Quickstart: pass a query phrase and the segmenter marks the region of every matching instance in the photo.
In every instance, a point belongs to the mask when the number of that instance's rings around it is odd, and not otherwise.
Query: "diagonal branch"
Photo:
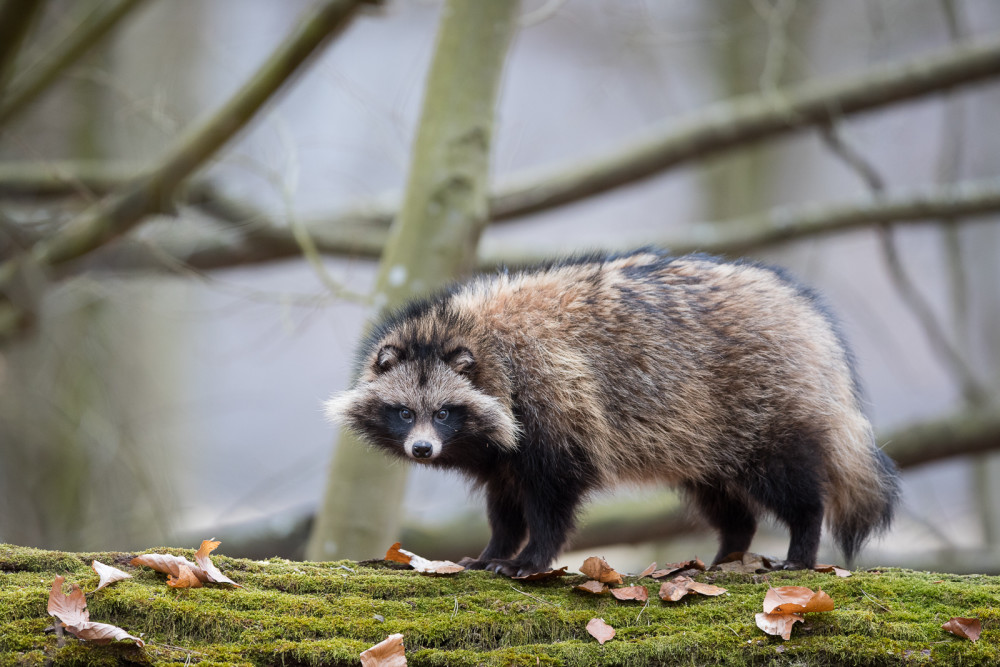
[[[9,93],[4,95],[3,103],[0,107],[0,126],[24,109],[55,81],[61,72],[74,63],[108,34],[134,9],[146,0],[121,0],[110,9],[90,14],[74,27],[71,33],[55,40],[56,45],[34,69],[15,79],[11,84]]]
[[[0,0],[0,48],[0,101],[6,97],[5,91],[25,39],[44,4],[44,0]]]
[[[684,236],[659,241],[676,254],[696,251],[737,256],[804,239],[850,232],[880,224],[928,224],[944,218],[955,224],[965,223],[976,217],[1000,212],[1000,180],[990,180],[951,185],[853,204],[784,207],[724,224],[700,223],[686,226]],[[225,221],[230,228],[225,236],[212,241],[158,238],[154,233],[147,241],[173,258],[171,263],[188,265],[199,270],[209,270],[296,258],[301,253],[289,228],[268,220],[267,216],[246,203],[230,200],[202,185],[197,193],[213,203],[204,210]],[[380,256],[387,234],[387,227],[373,225],[359,212],[338,217],[302,221],[321,254],[376,258]],[[163,263],[142,244],[119,244],[96,256],[88,268],[122,270],[161,270]],[[479,264],[483,268],[504,264],[519,264],[536,258],[525,256],[484,257]]]
[[[878,238],[890,275],[898,293],[922,327],[932,347],[946,363],[958,382],[966,399],[973,404],[985,403],[988,393],[976,378],[975,374],[957,347],[953,345],[930,305],[907,273],[901,259],[891,225],[884,223],[877,226]],[[872,164],[858,151],[841,139],[832,126],[826,126],[822,134],[824,141],[832,151],[857,173],[876,197],[880,199],[886,189],[884,180]],[[941,220],[947,220],[947,216],[943,216]]]
[[[719,103],[694,113],[686,118],[666,120],[615,151],[583,163],[543,169],[521,174],[498,190],[492,201],[491,213],[494,220],[528,214],[575,201],[653,176],[694,158],[700,158],[742,145],[817,125],[825,124],[842,117],[976,82],[1000,75],[1000,37],[980,44],[953,48],[942,53],[876,68],[857,76],[830,81],[809,82],[770,94],[749,96]]]
[[[578,160],[559,166],[525,171],[514,175],[492,192],[489,203],[491,220],[495,222],[549,209],[651,177],[689,161],[797,130],[830,123],[833,119],[894,104],[1000,76],[1000,38],[977,45],[951,49],[946,52],[881,67],[851,78],[808,83],[766,95],[753,95],[721,102],[686,118],[665,120],[614,151],[582,163]],[[68,165],[60,165],[68,183],[60,187],[59,178],[45,172],[40,174],[29,166],[0,168],[0,195],[49,196],[70,192],[81,183],[90,185],[98,192],[114,183],[115,169],[108,174],[95,166],[75,174]],[[399,194],[384,196],[376,204],[359,206],[356,218],[387,226],[398,208]]]
[[[176,188],[194,171],[200,167],[252,119],[258,110],[288,81],[291,76],[326,40],[345,26],[359,5],[361,0],[326,0],[297,25],[295,30],[221,109],[192,128],[174,145],[152,171],[133,180],[119,192],[89,209],[51,238],[37,244],[32,251],[33,259],[44,265],[53,266],[81,257],[129,230],[148,215],[169,210]]]

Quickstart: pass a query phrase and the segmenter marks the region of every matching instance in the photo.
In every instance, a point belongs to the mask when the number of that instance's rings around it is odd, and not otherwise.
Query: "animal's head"
[[[332,421],[343,424],[373,444],[399,456],[423,463],[431,462],[447,466],[467,467],[498,452],[513,451],[517,448],[518,426],[509,406],[509,396],[498,397],[484,391],[484,385],[489,386],[488,374],[498,372],[489,359],[480,359],[467,341],[448,339],[436,343],[435,338],[404,336],[397,331],[382,337],[369,347],[358,380],[353,388],[335,396],[326,402],[326,414]]]

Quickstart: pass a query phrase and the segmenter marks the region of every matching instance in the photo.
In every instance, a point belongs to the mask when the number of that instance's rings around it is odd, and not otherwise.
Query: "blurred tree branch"
[[[971,222],[975,217],[1000,212],[1000,179],[955,184],[850,204],[817,204],[778,208],[764,213],[719,224],[697,223],[688,226],[682,236],[656,240],[678,254],[695,251],[732,255],[741,255],[789,242],[853,231],[881,224],[937,224],[943,218],[956,225]],[[200,185],[198,194],[213,202],[205,209],[233,223],[212,240],[188,240],[150,234],[145,241],[114,245],[95,255],[91,264],[79,268],[158,271],[164,268],[163,256],[169,256],[171,265],[183,264],[199,270],[210,270],[299,257],[300,251],[289,228],[278,224],[248,204],[231,200]],[[380,255],[388,232],[387,228],[371,224],[361,210],[339,217],[303,221],[318,249],[325,254],[375,258]],[[538,258],[525,255],[483,257],[479,265],[484,268],[505,264],[518,264]]]
[[[494,220],[529,214],[575,201],[658,174],[694,158],[701,158],[753,142],[809,127],[826,124],[842,117],[981,81],[1000,74],[1000,38],[979,44],[959,47],[932,55],[871,69],[860,75],[828,81],[809,82],[762,95],[751,95],[718,103],[698,111],[687,118],[668,119],[608,154],[591,160],[573,160],[571,165],[530,171],[520,174],[498,189],[491,203],[491,214]]]
[[[49,237],[40,240],[31,248],[30,256],[21,256],[0,264],[0,294],[14,279],[23,266],[32,265],[43,268],[51,268],[85,255],[127,232],[149,215],[171,210],[176,190],[189,176],[209,159],[253,118],[256,113],[291,77],[316,49],[346,26],[362,0],[326,0],[296,24],[295,28],[239,90],[218,110],[189,129],[152,169],[127,182],[108,197],[89,208]],[[1,302],[0,323],[10,320],[9,305]]]
[[[977,45],[969,45],[895,64],[885,65],[855,76],[826,81],[811,82],[766,94],[749,95],[717,103],[686,118],[665,120],[605,156],[582,161],[576,158],[569,165],[529,170],[513,176],[494,190],[489,199],[490,219],[495,222],[549,209],[657,175],[688,161],[805,128],[826,125],[842,117],[981,82],[1000,75],[1000,37]],[[110,165],[106,171],[94,164],[75,171],[70,163],[60,163],[56,169],[30,165],[0,166],[0,194],[46,196],[75,193],[81,186],[88,186],[96,195],[113,186],[124,167]],[[379,201],[356,207],[358,220],[388,226],[398,207],[399,194],[382,197]]]
[[[25,39],[44,4],[43,0],[0,0],[0,103],[7,98],[6,90],[8,82],[13,75],[14,67],[19,55]]]
[[[876,227],[881,248],[892,281],[900,297],[922,327],[932,347],[955,377],[967,402],[974,405],[985,404],[990,393],[980,382],[958,347],[952,343],[934,311],[905,270],[894,235],[894,226],[884,222]],[[877,200],[883,197],[886,189],[884,179],[872,163],[861,153],[842,139],[832,125],[824,128],[822,135],[825,143],[831,151],[857,173]],[[943,215],[937,224],[946,225],[951,216]]]
[[[40,63],[30,67],[23,74],[12,81],[8,93],[4,95],[0,107],[0,127],[22,111],[53,83],[66,68],[76,63],[83,55],[107,36],[125,17],[146,0],[120,0],[109,9],[91,12],[68,34],[52,40],[54,45],[46,50],[46,54]]]

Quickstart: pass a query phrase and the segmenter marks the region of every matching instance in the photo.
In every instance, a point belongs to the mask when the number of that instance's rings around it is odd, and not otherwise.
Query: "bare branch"
[[[50,49],[42,62],[20,77],[13,81],[0,109],[0,126],[25,108],[56,80],[60,73],[75,62],[103,39],[134,9],[146,0],[121,0],[108,10],[90,14],[68,34],[53,40],[56,46]]]
[[[982,44],[951,49],[945,52],[871,70],[858,76],[831,81],[810,82],[770,94],[749,96],[719,103],[697,112],[686,118],[666,120],[613,152],[581,164],[575,159],[571,165],[530,171],[518,175],[498,189],[492,201],[491,214],[494,220],[524,215],[575,201],[659,174],[686,161],[809,127],[829,123],[844,116],[877,108],[985,80],[1000,74],[1000,38]]]
[[[180,139],[153,170],[133,181],[120,192],[88,210],[54,236],[36,245],[31,253],[39,263],[52,266],[80,257],[129,230],[149,214],[161,212],[169,207],[178,186],[241,129],[307,59],[321,45],[332,35],[344,27],[359,5],[359,0],[327,0],[297,25],[295,30],[220,110],[195,126]]]
[[[894,229],[890,224],[882,224],[877,227],[878,236],[884,258],[897,291],[914,316],[922,326],[929,341],[959,382],[966,400],[974,404],[983,403],[989,394],[978,381],[973,371],[959,351],[949,340],[944,327],[905,270],[893,235]],[[872,164],[859,152],[842,140],[831,126],[826,126],[822,134],[824,140],[833,152],[858,173],[861,178],[876,197],[881,197],[885,190],[885,181]]]
[[[795,241],[849,232],[879,224],[939,224],[939,218],[947,218],[950,224],[967,224],[979,216],[1000,212],[1000,180],[992,180],[951,185],[852,204],[783,207],[755,216],[721,223],[695,223],[686,227],[684,236],[662,240],[661,244],[678,254],[696,251],[737,256]],[[289,227],[282,226],[248,204],[231,200],[202,184],[193,197],[203,197],[202,209],[226,221],[230,227],[214,241],[200,240],[196,242],[171,237],[160,239],[153,233],[145,244],[130,243],[118,244],[95,255],[85,268],[96,270],[147,271],[163,270],[162,252],[172,257],[171,263],[180,263],[202,271],[296,258],[302,254]],[[374,259],[379,257],[388,232],[388,225],[370,225],[371,216],[362,211],[353,211],[340,217],[303,220],[302,224],[322,254]],[[481,257],[480,268],[487,269],[502,264],[522,264],[542,257],[527,255]],[[149,250],[150,243],[158,248],[156,255]]]
[[[43,0],[0,0],[0,63],[0,100],[4,100],[8,80],[12,76],[15,64],[25,39],[44,4]]]
[[[833,81],[808,83],[766,95],[753,95],[718,103],[686,118],[665,120],[615,151],[580,164],[580,159],[563,166],[529,170],[513,176],[492,193],[489,204],[491,221],[496,222],[552,208],[651,177],[687,162],[785,133],[829,123],[841,117],[980,82],[1000,74],[1000,38],[979,45],[967,46],[898,64],[884,66],[857,76]],[[9,173],[0,172],[0,193],[34,193],[39,196],[56,194],[60,189],[50,180],[32,185],[27,174],[14,184]],[[388,224],[398,206],[399,195],[383,196],[375,206],[359,206],[373,223]],[[106,183],[96,176],[95,188]]]

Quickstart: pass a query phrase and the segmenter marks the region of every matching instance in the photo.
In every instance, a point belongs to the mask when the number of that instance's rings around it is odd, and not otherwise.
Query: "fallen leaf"
[[[726,593],[727,589],[713,585],[696,581],[690,581],[687,585],[689,591],[702,595],[709,596],[717,596]]]
[[[705,563],[698,558],[691,559],[693,560],[665,564],[663,568],[655,571],[650,575],[654,578],[663,578],[677,572],[684,570],[695,570],[706,571]]]
[[[132,577],[133,576],[115,567],[104,564],[96,560],[92,560],[92,567],[99,576],[99,583],[95,591],[118,581]]]
[[[182,565],[186,567],[203,583],[209,581],[207,574],[199,567],[194,563],[184,558],[167,554],[144,554],[131,559],[130,564],[135,565],[142,565],[153,569],[159,572],[177,577],[181,575],[180,568]]]
[[[609,591],[607,584],[594,580],[587,580],[589,581],[575,587],[578,590],[594,594],[603,594]]]
[[[687,584],[692,581],[689,577],[679,576],[668,582],[664,582],[661,586],[659,593],[659,597],[664,601],[675,602],[683,598],[689,591]]]
[[[580,569],[581,572],[592,579],[605,583],[612,583],[619,584],[623,583],[622,575],[617,572],[602,558],[594,556],[586,559]]]
[[[712,569],[727,572],[732,572],[750,574],[756,573],[759,571],[769,571],[774,570],[776,566],[776,562],[765,556],[751,552],[735,552],[730,554],[714,565]]]
[[[966,638],[974,642],[978,640],[982,630],[981,621],[977,618],[952,617],[948,622],[944,623],[941,627],[948,632],[960,637]]]
[[[656,569],[656,562],[653,562],[638,575],[637,574],[638,578],[642,578],[651,575]]]
[[[617,599],[621,601],[635,601],[644,602],[648,600],[648,592],[645,586],[637,585],[633,586],[616,588],[611,590],[612,595]]]
[[[561,568],[539,572],[523,576],[519,576],[511,577],[511,579],[521,581],[536,581],[547,580],[566,576],[568,575],[567,566],[560,567]]]
[[[759,611],[756,615],[756,623],[759,628],[769,635],[780,636],[785,640],[789,639],[793,627],[795,623],[804,621],[803,617],[797,614],[770,614]]]
[[[400,543],[396,542],[386,553],[386,560],[390,560],[408,564],[415,570],[423,574],[442,575],[448,575],[463,571],[464,567],[451,561],[432,561],[407,550],[400,548]]]
[[[100,644],[108,643],[114,640],[133,640],[140,648],[145,645],[142,639],[131,635],[124,630],[114,625],[90,621],[84,594],[78,585],[74,584],[71,594],[67,596],[62,591],[62,586],[65,580],[63,576],[57,576],[51,586],[47,611],[65,626],[66,630],[81,639]]]
[[[830,596],[820,589],[815,592],[806,587],[796,586],[783,586],[776,588],[770,588],[766,594],[763,603],[763,611],[768,614],[780,614],[829,611],[834,609],[834,604]]]
[[[84,594],[80,588],[74,584],[71,594],[67,596],[61,590],[66,579],[62,576],[57,576],[54,581],[50,590],[47,612],[64,623],[70,625],[89,621],[89,613],[86,609],[86,600]]]
[[[407,665],[404,651],[403,634],[392,634],[381,642],[364,651],[360,655],[362,667],[399,667]]]
[[[601,618],[592,618],[587,624],[586,628],[588,633],[596,639],[602,645],[607,641],[613,638],[616,633],[615,629],[609,625]]]
[[[675,602],[681,599],[689,593],[695,593],[707,596],[717,596],[727,592],[727,589],[705,583],[695,581],[686,576],[678,575],[669,582],[664,582],[661,586],[659,593],[660,598],[665,601]]]
[[[197,588],[203,586],[202,580],[198,577],[188,565],[182,563],[177,565],[177,576],[168,574],[166,584],[173,588]]]
[[[211,582],[229,584],[239,588],[243,587],[226,576],[214,565],[209,556],[209,554],[219,546],[220,541],[204,540],[195,554],[195,560],[197,564],[205,573]]]
[[[396,542],[388,549],[385,556],[385,560],[388,560],[405,564],[410,564],[410,559],[409,552],[403,552],[400,550],[401,544],[400,542]]]
[[[852,576],[852,573],[848,570],[839,567],[834,565],[824,564],[817,564],[814,569],[814,571],[824,573],[832,573],[839,577],[844,578]]]

